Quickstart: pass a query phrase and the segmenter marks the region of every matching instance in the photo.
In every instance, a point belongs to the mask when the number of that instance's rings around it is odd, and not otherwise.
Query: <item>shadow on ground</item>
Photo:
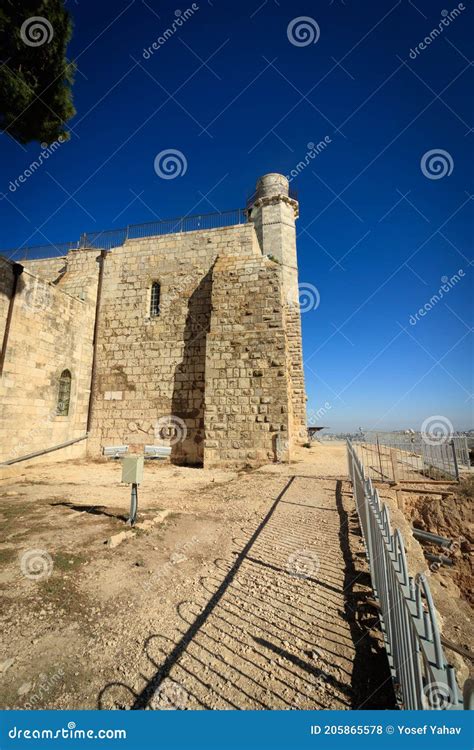
[[[177,607],[181,625],[173,632],[154,633],[147,638],[130,685],[120,682],[108,683],[98,694],[98,708],[144,709],[148,708],[209,709],[316,709],[394,708],[387,662],[379,640],[370,630],[376,623],[364,602],[368,588],[364,569],[355,569],[351,547],[351,536],[358,533],[356,521],[344,508],[341,492],[341,482],[331,481],[329,488],[323,488],[312,478],[297,478],[292,476],[255,530],[242,529],[242,540],[234,540],[238,549],[233,560],[216,559],[212,575],[200,579],[194,600],[181,602]]]

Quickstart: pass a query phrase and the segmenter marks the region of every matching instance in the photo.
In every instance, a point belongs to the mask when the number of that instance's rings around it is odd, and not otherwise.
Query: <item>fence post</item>
[[[452,439],[450,444],[452,449],[453,454],[453,458],[455,473],[455,477],[458,482],[459,480],[459,470],[456,452],[455,443]]]
[[[390,452],[391,462],[392,465],[393,479],[396,484],[398,483],[398,473],[397,458],[396,449],[391,448]]]
[[[380,473],[381,477],[381,481],[383,481],[384,474],[382,468],[382,463],[380,449],[379,438],[377,434],[377,447],[379,462]]]
[[[397,504],[398,507],[400,511],[404,512],[405,508],[403,493],[401,490],[396,490]]]

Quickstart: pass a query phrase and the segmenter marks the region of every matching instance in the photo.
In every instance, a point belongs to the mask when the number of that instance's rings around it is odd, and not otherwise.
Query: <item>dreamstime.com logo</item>
[[[118,740],[127,738],[127,731],[124,729],[100,729],[96,730],[90,729],[78,729],[74,721],[69,721],[67,726],[59,729],[27,729],[12,727],[8,732],[9,739],[37,739],[41,740],[68,739],[103,739]]]
[[[305,16],[301,16],[291,20],[287,28],[287,37],[291,44],[298,47],[302,47],[317,43],[320,37],[320,28],[316,20],[311,17]]]
[[[417,45],[413,48],[410,49],[409,56],[412,60],[414,60],[441,35],[446,27],[449,27],[452,22],[457,19],[466,8],[461,1],[453,10],[449,11],[445,9],[441,11],[441,19],[437,27],[433,28],[429,34]]]
[[[154,572],[152,578],[143,583],[142,586],[144,590],[149,591],[159,580],[161,581],[167,577],[172,575],[176,566],[188,560],[187,555],[194,546],[199,543],[198,537],[194,536],[189,541],[177,546],[171,554],[167,562],[160,568]]]
[[[309,312],[318,308],[320,303],[320,294],[317,288],[312,284],[303,282],[303,283],[298,284],[298,290],[290,290],[287,296],[287,302],[290,307],[299,307],[301,313]]]
[[[332,143],[330,136],[325,136],[324,139],[317,143],[310,141],[307,145],[308,150],[303,160],[300,161],[286,176],[289,183],[303,171],[310,163],[313,160]]]
[[[452,157],[445,149],[435,148],[424,153],[421,159],[420,164],[421,170],[424,176],[431,180],[438,180],[451,175],[454,168],[454,162]]]
[[[431,710],[445,710],[450,708],[454,703],[454,697],[451,690],[447,684],[440,682],[433,682],[428,684],[423,688],[422,699],[425,708]]]
[[[312,409],[308,410],[307,415],[307,423],[310,424],[318,423],[324,415],[328,413],[332,408],[331,402],[326,401],[323,406],[316,410]]]
[[[460,536],[458,539],[452,540],[447,548],[447,552],[452,556],[456,556],[462,552],[463,546],[467,541],[465,537]],[[427,576],[431,575],[431,573],[436,573],[444,566],[442,561],[435,560],[430,562],[429,569],[426,573]],[[467,549],[470,549],[470,545],[468,545]]]
[[[40,16],[33,16],[24,21],[20,29],[20,36],[22,40],[27,46],[38,47],[51,42],[54,35],[54,31],[52,26],[48,19]]]
[[[196,3],[192,3],[192,5],[183,12],[179,9],[175,10],[175,18],[171,24],[148,48],[144,48],[142,55],[145,60],[150,59],[154,52],[161,48],[194,14],[200,8]]]
[[[174,415],[168,415],[157,420],[154,428],[155,438],[163,444],[167,446],[173,446],[185,440],[187,435],[187,427],[183,419]]]
[[[167,180],[173,179],[184,176],[186,173],[188,165],[186,157],[180,150],[174,149],[165,149],[157,154],[154,161],[154,169],[157,175],[161,178]]]
[[[42,149],[36,159],[28,165],[28,167],[14,180],[10,180],[9,187],[10,192],[14,192],[32,176],[66,140],[65,136],[59,136],[57,140],[48,145],[47,143],[42,143],[41,146]]]
[[[22,704],[22,708],[26,710],[31,710],[35,708],[37,704],[43,703],[48,694],[64,681],[65,673],[62,667],[55,672],[48,675],[44,674],[40,674],[38,683],[35,687],[33,692],[28,695],[28,700]]]
[[[20,567],[22,575],[30,580],[37,581],[49,578],[53,569],[53,561],[51,556],[46,550],[34,548],[26,551],[20,556]]]
[[[37,277],[30,277],[28,280],[28,284],[22,292],[22,307],[36,313],[39,311],[45,310],[52,305],[53,298],[53,294],[51,289],[49,283],[42,280]]]
[[[288,558],[286,567],[287,571],[292,577],[301,578],[309,578],[315,576],[319,569],[320,565],[318,556],[311,550],[307,549],[300,549],[290,554]]]
[[[189,697],[187,691],[179,684],[170,678],[166,678],[155,691],[150,703],[150,707],[154,710],[185,710]]]
[[[416,314],[410,316],[409,320],[410,326],[415,326],[419,322],[420,318],[425,317],[428,312],[431,311],[434,306],[443,299],[446,294],[466,275],[463,269],[459,269],[457,273],[450,277],[446,276],[441,277],[442,284],[437,293],[432,296],[429,301],[424,304],[424,306],[419,309]]]
[[[434,415],[425,419],[421,426],[421,433],[422,439],[426,444],[434,446],[443,444],[448,442],[452,439],[454,432],[454,428],[451,422],[448,418],[441,415]]]

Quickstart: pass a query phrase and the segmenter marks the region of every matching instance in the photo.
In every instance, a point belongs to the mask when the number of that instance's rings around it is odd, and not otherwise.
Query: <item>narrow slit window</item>
[[[158,282],[154,282],[151,289],[150,312],[150,317],[156,317],[160,315],[160,285]]]
[[[57,409],[57,416],[68,416],[70,404],[71,386],[72,377],[70,371],[66,369],[60,375],[58,392]]]

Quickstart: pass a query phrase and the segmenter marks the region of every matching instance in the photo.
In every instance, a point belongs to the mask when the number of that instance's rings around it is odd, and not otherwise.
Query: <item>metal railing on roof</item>
[[[130,224],[123,228],[83,233],[78,241],[54,244],[23,247],[14,250],[2,251],[2,254],[11,259],[20,260],[38,259],[66,255],[71,249],[94,248],[107,250],[121,246],[128,240],[140,239],[156,236],[194,231],[215,229],[247,223],[248,219],[247,209],[239,208],[225,211],[198,214],[137,224]]]

